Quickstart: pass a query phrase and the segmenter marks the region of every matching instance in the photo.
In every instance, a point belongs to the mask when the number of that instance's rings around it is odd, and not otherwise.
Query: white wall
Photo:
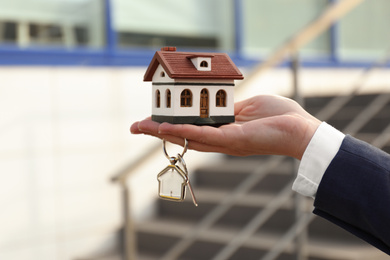
[[[77,257],[90,256],[113,246],[121,221],[120,187],[110,182],[110,177],[148,148],[162,142],[153,138],[129,133],[130,124],[151,114],[151,82],[143,83],[143,75],[146,68],[110,68],[0,67],[0,255],[0,259],[15,260],[69,260]],[[157,197],[157,174],[169,163],[161,151],[150,161],[138,168],[129,182],[132,193],[132,211],[137,221],[153,214],[153,202]],[[362,69],[341,69],[337,70],[315,69],[305,69],[300,76],[303,92],[309,94],[348,93],[361,77]],[[291,73],[284,68],[265,73],[254,79],[250,87],[239,90],[234,99],[239,100],[258,94],[291,94]],[[389,70],[377,70],[364,80],[363,92],[389,91]],[[184,156],[190,172],[219,155],[190,151]],[[168,153],[175,154],[182,149],[168,146]],[[245,76],[249,75],[243,70]]]
[[[0,227],[0,259],[14,260],[40,259],[69,259],[94,253],[97,248],[101,250],[113,243],[116,232],[121,224],[120,191],[118,186],[110,182],[110,177],[124,165],[137,156],[139,152],[149,147],[155,140],[141,136],[134,136],[129,133],[129,126],[134,120],[142,119],[150,114],[150,86],[144,86],[142,79],[145,69],[61,68],[17,68],[0,68]],[[154,185],[145,185],[144,189],[147,195],[156,190]],[[132,209],[139,215],[143,215],[142,205]],[[151,174],[151,178],[155,181],[155,175]],[[156,174],[162,169],[157,168]]]

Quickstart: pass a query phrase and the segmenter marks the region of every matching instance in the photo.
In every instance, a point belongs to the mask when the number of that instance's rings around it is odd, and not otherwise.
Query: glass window
[[[118,42],[121,47],[131,47],[138,46],[142,47],[161,48],[161,46],[168,46],[215,49],[217,48],[232,49],[234,36],[234,12],[232,2],[223,0],[188,0],[184,1],[176,0],[134,0],[130,1],[126,0],[114,0],[114,24],[118,34]]]
[[[35,44],[54,45],[61,45],[64,35],[63,29],[60,25],[50,24],[48,25],[44,24],[40,24],[32,23],[30,24],[29,25],[29,38],[30,44],[35,45]]]
[[[186,89],[182,91],[181,96],[181,107],[191,107],[192,105],[192,92],[188,89]]]
[[[216,106],[219,107],[226,107],[226,92],[223,90],[219,90],[216,95]]]
[[[102,48],[105,44],[105,22],[104,1],[86,0],[75,0],[71,1],[61,0],[54,1],[46,0],[36,1],[16,0],[0,2],[0,17],[7,17],[7,20],[0,20],[0,43],[13,43],[22,47],[42,45],[46,47],[51,46],[61,46],[69,48],[75,48],[79,46],[83,46],[97,48]]]
[[[207,61],[203,61],[200,63],[200,67],[202,67],[207,68],[208,66],[208,62]]]
[[[166,92],[166,107],[169,108],[171,107],[171,91],[168,89]]]
[[[156,107],[159,108],[161,103],[161,99],[160,92],[159,90],[156,90]]]
[[[17,30],[16,23],[14,22],[1,22],[0,20],[0,42],[9,43],[16,43],[17,35]]]
[[[244,61],[252,61],[258,59],[264,59],[324,12],[330,4],[338,1],[328,0],[187,0],[100,0],[42,0],[36,1],[22,0],[0,1],[0,45],[13,45],[24,49],[19,54],[21,58],[10,58],[8,62],[13,63],[76,64],[143,65],[150,61],[150,57],[145,58],[150,50],[158,50],[164,46],[177,46],[179,51],[203,49],[206,51],[227,52]],[[376,0],[364,1],[334,25],[335,30],[328,30],[304,46],[300,51],[300,57],[306,61],[308,57],[313,61],[330,57],[332,61],[374,60],[384,56],[389,47],[390,35],[387,28],[390,21],[390,0]],[[63,52],[66,58],[61,59],[44,51],[54,46],[56,51]],[[37,47],[41,49],[42,58],[31,52],[29,47]],[[199,64],[202,68],[211,67],[210,61]],[[127,57],[129,53],[138,56],[134,59]],[[78,50],[77,56],[68,51]],[[104,58],[100,57],[105,50]],[[140,48],[147,49],[144,53]],[[2,51],[8,51],[6,46]]]
[[[312,21],[326,9],[329,0],[292,0],[243,0],[243,38],[243,50],[246,55],[251,56],[266,56],[272,53],[276,48],[280,46],[301,29]],[[304,47],[301,53],[304,55],[327,55],[330,51],[329,33],[326,32]]]
[[[386,0],[376,0],[374,1],[365,1],[349,13],[340,21],[339,26],[340,54],[342,58],[354,59],[359,58],[378,58],[385,55],[390,45],[390,35],[389,31],[390,17],[390,1]]]

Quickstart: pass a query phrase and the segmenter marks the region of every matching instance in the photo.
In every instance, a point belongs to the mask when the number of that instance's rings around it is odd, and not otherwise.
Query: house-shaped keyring
[[[188,177],[182,169],[175,165],[169,165],[158,174],[157,178],[159,182],[159,196],[164,199],[172,200],[176,201],[180,201],[184,200],[185,196],[185,188],[188,181]]]
[[[161,51],[157,51],[151,61],[144,76],[144,81],[152,81],[152,120],[158,122],[167,122],[177,124],[214,125],[220,125],[234,122],[234,80],[240,80],[244,77],[226,53],[177,52],[175,47],[163,47]]]

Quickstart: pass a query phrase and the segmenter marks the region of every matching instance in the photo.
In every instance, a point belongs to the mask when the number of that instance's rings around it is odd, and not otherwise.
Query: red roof
[[[161,64],[168,76],[174,79],[243,79],[243,76],[227,54],[223,53],[207,53],[187,52],[165,51],[157,51],[149,65],[144,76],[144,81],[152,81],[152,78],[159,64]],[[211,58],[211,71],[198,71],[190,59],[195,57],[206,57]]]

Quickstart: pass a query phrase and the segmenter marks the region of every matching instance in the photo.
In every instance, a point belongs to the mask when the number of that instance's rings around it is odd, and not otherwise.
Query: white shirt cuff
[[[320,182],[326,170],[338,151],[345,136],[344,134],[323,121],[313,136],[302,157],[298,171],[298,174],[293,184],[293,190],[305,196],[314,198],[316,194]]]

